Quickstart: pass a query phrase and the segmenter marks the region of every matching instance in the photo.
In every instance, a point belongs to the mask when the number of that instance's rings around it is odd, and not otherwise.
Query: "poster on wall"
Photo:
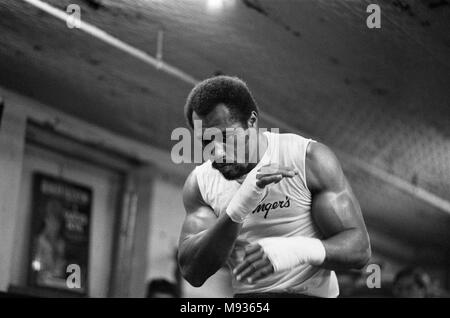
[[[30,270],[29,280],[30,286],[57,289],[82,294],[86,294],[87,289],[88,273],[89,235],[91,217],[92,191],[89,187],[81,185],[65,180],[40,173],[33,173],[32,220]]]

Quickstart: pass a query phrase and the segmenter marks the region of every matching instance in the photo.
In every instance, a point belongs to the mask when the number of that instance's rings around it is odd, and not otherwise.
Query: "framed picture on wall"
[[[36,172],[33,176],[33,192],[31,205],[32,215],[29,273],[29,284],[34,287],[39,287],[55,289],[82,294],[87,294],[88,270],[89,239],[92,199],[92,190],[88,187],[66,180]]]

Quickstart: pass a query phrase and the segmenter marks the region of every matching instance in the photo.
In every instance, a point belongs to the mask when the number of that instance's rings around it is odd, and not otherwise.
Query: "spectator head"
[[[422,270],[418,268],[407,268],[400,271],[396,276],[394,280],[393,287],[393,293],[394,297],[401,298],[424,298],[428,296],[428,290],[430,283],[430,279],[427,273]]]
[[[176,286],[174,283],[172,283],[165,279],[155,279],[149,282],[147,289],[147,298],[177,298],[178,294]]]

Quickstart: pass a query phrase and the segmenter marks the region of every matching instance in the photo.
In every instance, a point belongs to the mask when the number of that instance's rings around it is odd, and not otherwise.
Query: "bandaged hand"
[[[308,264],[316,266],[322,265],[326,257],[326,251],[321,239],[299,236],[297,237],[274,237],[261,239],[257,242],[262,248],[265,255],[270,260],[275,272],[278,272],[294,268],[299,265]]]
[[[246,216],[256,207],[265,196],[268,189],[268,185],[280,182],[283,178],[287,177],[292,178],[299,172],[291,169],[272,165],[273,166],[266,166],[256,169],[251,170],[235,194],[227,207],[226,212],[228,215],[234,222],[241,223],[245,220]]]
[[[299,236],[300,237],[274,237],[262,239],[245,247],[245,255],[242,261],[234,268],[233,273],[238,281],[242,281],[251,284],[258,280],[262,279],[273,273],[291,269],[299,265],[308,264],[316,266],[320,266],[324,261],[326,257],[326,252],[322,243],[319,239]]]

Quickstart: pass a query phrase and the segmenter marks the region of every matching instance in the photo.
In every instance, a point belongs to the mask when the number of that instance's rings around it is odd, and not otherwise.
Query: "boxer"
[[[198,287],[224,265],[228,265],[232,273],[232,285],[236,297],[278,297],[337,297],[340,291],[334,269],[363,268],[371,257],[370,242],[359,204],[335,154],[325,145],[295,134],[281,134],[259,130],[257,105],[246,84],[236,77],[217,76],[205,80],[194,87],[187,99],[185,107],[186,120],[197,136],[204,136],[200,130],[211,128],[224,132],[235,129],[244,135],[245,160],[237,160],[236,150],[226,146],[225,141],[228,137],[202,140],[204,147],[213,145],[214,153],[210,159],[195,168],[188,177],[183,188],[183,198],[186,214],[179,241],[178,260],[182,275],[192,285]]]

